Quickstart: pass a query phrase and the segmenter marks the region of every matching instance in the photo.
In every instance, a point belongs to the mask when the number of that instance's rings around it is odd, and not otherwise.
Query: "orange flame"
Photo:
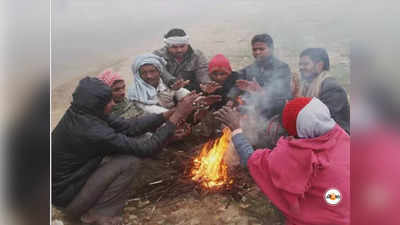
[[[231,132],[229,128],[224,128],[222,136],[214,141],[210,141],[205,144],[202,148],[201,152],[198,157],[194,158],[194,166],[191,171],[192,176],[192,180],[200,182],[203,187],[210,188],[220,187],[224,185],[233,183],[233,179],[229,179],[228,174],[228,168],[227,164],[223,160],[225,152],[228,148],[231,141]]]
[[[239,95],[236,100],[237,100],[238,104],[241,105],[245,104],[244,100],[243,100]]]

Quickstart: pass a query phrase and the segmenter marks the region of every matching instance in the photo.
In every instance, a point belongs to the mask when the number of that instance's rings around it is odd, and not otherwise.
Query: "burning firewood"
[[[233,183],[233,179],[228,177],[228,167],[223,159],[226,151],[231,141],[231,132],[228,128],[224,128],[222,136],[214,141],[210,141],[205,144],[202,149],[200,155],[193,160],[194,166],[190,173],[193,175],[192,180],[196,181],[206,188],[217,188],[222,186],[229,185]]]
[[[226,147],[230,140],[230,131],[227,127],[220,138],[212,139],[204,144],[192,147],[184,151],[176,150],[162,152],[163,156],[159,160],[165,160],[164,167],[158,175],[135,190],[132,197],[128,202],[141,210],[148,207],[153,207],[157,203],[163,201],[163,205],[167,206],[173,204],[177,201],[176,199],[187,194],[197,198],[201,199],[212,193],[218,192],[218,193],[230,196],[234,201],[240,201],[244,195],[248,192],[249,185],[252,181],[246,172],[240,168],[236,167],[230,168],[224,161],[224,157],[215,157],[219,163],[218,174],[226,174],[221,178],[214,180],[207,176],[198,175],[194,178],[193,170],[201,167],[195,165],[195,159],[200,159],[200,156],[207,156],[213,146],[221,146],[223,142]],[[138,201],[150,201],[150,204],[139,207]],[[207,172],[207,168],[199,171]],[[219,153],[223,156],[227,152]],[[210,183],[210,185],[204,185],[204,183]],[[202,153],[205,148],[208,150]],[[231,177],[234,173],[235,177]],[[225,147],[224,151],[227,151]]]

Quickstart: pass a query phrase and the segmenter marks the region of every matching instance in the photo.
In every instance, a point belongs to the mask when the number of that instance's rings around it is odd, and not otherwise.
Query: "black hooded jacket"
[[[150,156],[160,151],[167,138],[173,135],[176,128],[175,125],[165,120],[162,114],[154,114],[130,120],[126,120],[121,118],[111,118],[103,114],[106,104],[112,99],[111,89],[98,79],[86,77],[82,79],[73,94],[73,101],[52,133],[52,202],[55,206],[64,207],[70,202],[83,186],[89,177],[97,168],[104,156],[112,154],[131,154],[140,157]],[[151,138],[146,139],[134,137],[143,134],[148,131],[154,131],[164,123],[166,124],[155,132]]]

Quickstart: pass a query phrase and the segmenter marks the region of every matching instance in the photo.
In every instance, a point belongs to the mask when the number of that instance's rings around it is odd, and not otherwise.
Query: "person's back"
[[[171,111],[161,114],[153,114],[134,119],[126,120],[122,118],[109,116],[114,104],[111,88],[103,81],[96,78],[84,77],[79,83],[73,94],[73,100],[70,106],[52,133],[52,204],[63,211],[72,218],[79,218],[84,223],[104,225],[113,224],[118,224],[122,221],[121,212],[128,195],[130,186],[137,174],[140,164],[138,157],[149,157],[161,151],[162,147],[173,134],[179,121],[184,120],[193,110],[192,102],[198,95],[190,95],[179,104],[175,112]],[[143,138],[139,137],[149,131],[156,131],[149,137]]]
[[[146,116],[133,120],[125,120],[121,118],[111,117],[105,114],[106,108],[110,114],[113,103],[111,89],[98,79],[86,77],[82,79],[73,94],[73,100],[71,105],[55,128],[52,133],[52,170],[53,202],[56,206],[60,206],[64,207],[80,189],[90,175],[97,167],[104,156],[116,153],[119,154],[129,154],[141,157],[150,156],[161,150],[162,144],[173,134],[175,129],[174,125],[168,123],[156,132],[151,138],[144,140],[138,140],[133,137],[138,136],[155,129],[165,122],[165,117],[161,114],[155,114]]]
[[[250,172],[257,184],[273,203],[279,209],[287,216],[287,224],[314,224],[318,225],[327,224],[349,224],[350,194],[349,184],[350,170],[350,138],[346,132],[337,124],[331,131],[322,136],[310,139],[305,139],[283,138],[279,140],[276,147],[272,150],[256,150],[249,159],[248,166]],[[326,196],[329,194],[337,194],[334,196]],[[264,169],[269,167],[269,171]]]
[[[83,89],[90,89],[94,87],[92,83],[84,80],[74,93],[74,98],[73,102],[53,131],[52,134],[52,176],[53,204],[62,206],[66,205],[70,199],[83,185],[87,178],[97,167],[103,157],[100,153],[101,149],[94,149],[90,140],[96,139],[96,132],[100,127],[105,126],[105,121],[100,118],[103,116],[103,108],[111,98],[111,91],[105,89],[92,89],[94,95],[90,96],[86,96],[85,92],[80,91]],[[70,183],[75,183],[77,187],[67,189]]]
[[[282,124],[290,136],[280,138],[275,149],[259,149],[255,151],[241,131],[234,112],[227,109],[216,113],[217,117],[232,129],[232,141],[240,156],[242,164],[247,166],[252,177],[263,192],[279,210],[283,212],[287,219],[286,224],[293,225],[350,224],[350,137],[332,118],[326,105],[316,98],[303,98],[291,99],[286,105],[282,114]]]

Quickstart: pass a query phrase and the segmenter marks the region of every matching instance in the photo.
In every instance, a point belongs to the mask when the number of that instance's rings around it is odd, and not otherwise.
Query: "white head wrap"
[[[187,35],[183,36],[174,36],[166,38],[164,38],[164,43],[169,47],[175,45],[189,44],[189,36]]]

